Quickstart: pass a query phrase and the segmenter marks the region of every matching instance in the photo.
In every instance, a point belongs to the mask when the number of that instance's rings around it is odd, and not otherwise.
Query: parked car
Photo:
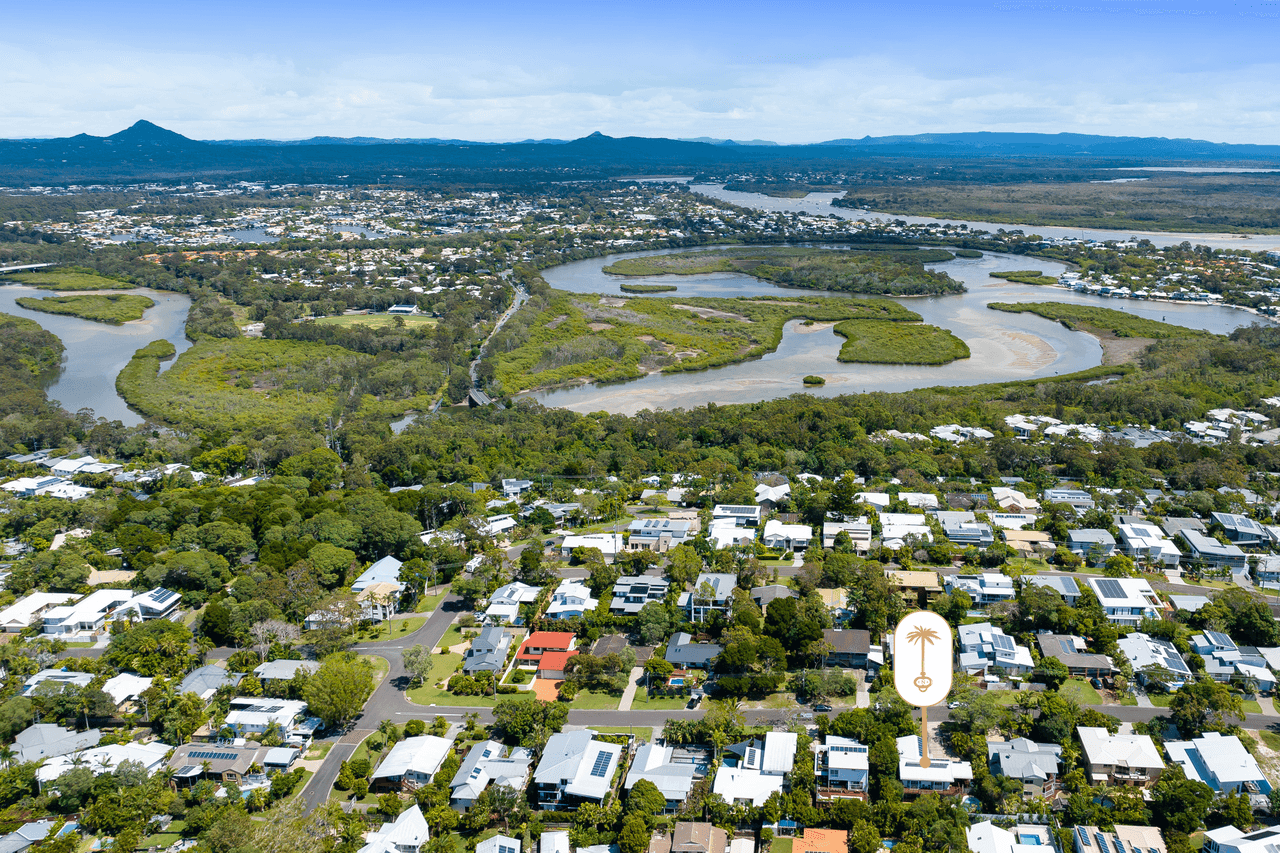
[[[832,706],[825,704],[820,703],[813,705],[814,711],[821,712],[829,712],[833,710]]]

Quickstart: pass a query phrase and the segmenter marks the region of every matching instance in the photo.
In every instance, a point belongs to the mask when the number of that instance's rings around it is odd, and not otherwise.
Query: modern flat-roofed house
[[[522,624],[523,620],[519,612],[520,605],[531,604],[537,601],[541,588],[528,585],[518,581],[513,581],[498,589],[491,597],[484,614],[484,622],[489,625]]]
[[[684,632],[677,632],[668,643],[665,659],[678,668],[684,668],[709,669],[714,658],[723,651],[723,647],[716,644],[694,642],[692,636]]]
[[[986,572],[979,574],[945,576],[944,583],[949,594],[961,590],[967,593],[975,605],[989,605],[1011,600],[1016,594],[1012,578],[1002,574],[993,572]]]
[[[872,536],[872,527],[864,516],[854,522],[824,520],[822,539],[824,548],[833,548],[837,537],[842,532],[847,534],[855,553],[866,553],[870,548]]]
[[[18,633],[32,626],[50,608],[74,602],[81,596],[77,593],[57,593],[36,591],[18,600],[0,612],[0,630],[7,633]]]
[[[509,499],[514,499],[519,497],[534,486],[533,481],[525,479],[503,479],[501,482],[501,490],[503,497]]]
[[[1043,657],[1056,658],[1067,666],[1070,674],[1075,677],[1098,678],[1110,676],[1115,670],[1114,664],[1110,657],[1100,654],[1087,653],[1085,640],[1079,636],[1041,633],[1036,637]]]
[[[565,536],[561,543],[560,550],[562,557],[567,558],[571,556],[573,551],[578,548],[594,548],[600,550],[607,563],[611,562],[619,552],[624,551],[624,541],[621,533],[595,533],[591,534],[571,535]]]
[[[1008,829],[997,826],[989,820],[972,824],[965,830],[970,853],[1037,853],[1041,848],[1055,849],[1050,827],[1039,824],[1017,824]],[[1108,849],[1096,853],[1114,853]],[[1147,851],[1132,851],[1132,853],[1147,853]]]
[[[1272,826],[1246,832],[1239,829],[1230,823],[1221,827],[1209,830],[1204,833],[1204,844],[1201,849],[1206,853],[1273,853],[1280,845],[1280,826]],[[1163,849],[1158,853],[1166,853]]]
[[[731,597],[737,583],[737,577],[732,574],[703,572],[699,575],[692,591],[683,593],[680,598],[680,604],[688,612],[690,620],[694,622],[703,622],[709,613],[716,611],[724,612],[728,610]]]
[[[637,750],[629,768],[623,788],[628,791],[643,778],[656,786],[666,800],[665,814],[675,813],[683,805],[696,779],[705,774],[705,767],[699,774],[699,766],[691,761],[675,761],[675,747],[646,743]]]
[[[304,720],[306,703],[302,701],[247,697],[241,697],[230,700],[230,709],[224,721],[238,736],[264,733],[274,724],[287,734],[314,731],[315,727]]]
[[[943,533],[950,542],[959,546],[985,548],[994,543],[994,533],[990,525],[980,522],[975,521],[971,522],[943,522]]]
[[[1043,494],[1044,503],[1066,504],[1071,506],[1078,512],[1083,512],[1094,508],[1096,504],[1093,498],[1085,490],[1065,488],[1046,489]]]
[[[1213,537],[1188,529],[1179,533],[1189,548],[1189,555],[1192,560],[1204,563],[1215,568],[1236,571],[1247,567],[1247,556],[1236,544],[1223,544]]]
[[[1149,826],[1122,825],[1116,824],[1111,832],[1104,831],[1095,826],[1077,825],[1072,831],[1075,853],[1111,853],[1111,851],[1124,851],[1124,853],[1168,853],[1158,828]],[[1226,851],[1214,851],[1214,853],[1226,853]],[[1210,850],[1206,844],[1205,851]]]
[[[1117,645],[1129,661],[1142,684],[1158,683],[1169,691],[1174,691],[1193,678],[1192,672],[1185,661],[1170,641],[1153,637],[1141,632],[1133,632],[1117,641]]]
[[[824,659],[824,666],[859,669],[867,666],[870,647],[870,633],[863,629],[823,629],[823,639],[831,645],[832,649]]]
[[[596,608],[600,602],[591,595],[591,591],[581,580],[563,579],[553,593],[545,613],[547,619],[577,618]]]
[[[959,668],[970,674],[984,673],[990,668],[996,667],[1013,676],[1029,672],[1035,667],[1028,647],[1018,645],[1000,629],[989,622],[975,624],[960,625],[958,629],[958,650]]]
[[[869,767],[869,750],[867,746],[854,739],[827,734],[824,743],[818,746],[814,761],[814,769],[817,780],[817,796],[819,800],[849,797],[865,799],[868,787]]]
[[[504,668],[513,639],[512,634],[500,627],[494,626],[481,629],[477,636],[472,640],[463,662],[463,672],[467,674],[483,671],[498,673]]]
[[[757,738],[727,747],[726,751],[738,756],[737,763],[731,766],[726,763],[717,771],[712,792],[718,794],[731,804],[763,805],[771,794],[782,791],[785,775],[793,769],[797,740],[796,733],[770,731],[763,740]]]
[[[616,615],[636,615],[645,604],[652,602],[664,602],[671,586],[666,578],[646,576],[642,576],[618,578],[613,587],[609,611]]]
[[[651,838],[647,853],[730,853],[729,839],[725,830],[710,823],[681,821],[676,823],[673,829],[668,833],[664,834],[660,831]]]
[[[180,598],[179,594],[160,588],[139,594],[119,589],[99,589],[73,604],[55,606],[45,610],[42,619],[42,630],[45,635],[66,639],[92,636],[104,630],[107,621],[119,618],[129,618],[141,621],[169,617],[176,611]]]
[[[1081,743],[1090,783],[1150,788],[1159,780],[1165,766],[1151,738],[1145,735],[1110,735],[1104,727],[1077,727],[1077,735]]]
[[[1094,564],[1098,564],[1114,554],[1116,543],[1114,538],[1108,530],[1086,528],[1067,531],[1067,547],[1073,553],[1083,557]]]
[[[1052,589],[1062,596],[1066,604],[1074,606],[1080,597],[1080,587],[1074,578],[1061,575],[1047,575],[1045,576],[1027,576],[1023,578],[1023,582],[1030,585]]]
[[[1148,582],[1144,579],[1126,578],[1106,578],[1088,577],[1086,582],[1103,608],[1110,622],[1134,628],[1145,618],[1159,618],[1163,606]]]
[[[1172,568],[1179,566],[1182,555],[1172,540],[1167,537],[1156,525],[1145,522],[1132,522],[1118,525],[1120,535],[1119,550],[1126,555],[1138,561],[1145,560]]]
[[[1228,540],[1235,544],[1246,547],[1262,547],[1270,544],[1270,536],[1265,528],[1259,522],[1244,515],[1232,513],[1214,512],[1211,515],[1212,520],[1222,526],[1224,532]]]
[[[1234,791],[1243,793],[1269,795],[1273,789],[1254,758],[1235,735],[1227,735],[1214,731],[1210,731],[1190,741],[1166,741],[1165,747],[1171,761],[1182,767],[1187,779],[1202,781],[1220,795]]]
[[[958,761],[943,757],[931,757],[930,765],[926,768],[921,765],[922,747],[919,735],[909,735],[897,738],[899,758],[899,778],[903,785],[905,796],[914,797],[931,791],[944,795],[956,795],[966,791],[972,779],[972,765],[968,762]]]
[[[738,526],[754,527],[758,525],[762,515],[760,506],[722,504],[714,506],[712,514],[713,520],[730,519]]]
[[[553,734],[549,739],[534,773],[534,786],[538,807],[543,810],[553,810],[583,802],[601,802],[611,789],[613,775],[619,765],[622,746],[595,740],[595,732],[589,729]]]
[[[464,810],[470,807],[490,784],[509,788],[514,791],[522,793],[526,787],[533,760],[533,751],[522,747],[512,747],[509,752],[501,743],[490,740],[478,743],[472,746],[450,783],[451,791],[450,806],[455,809]]]
[[[370,790],[383,792],[390,791],[412,790],[430,782],[452,749],[452,740],[429,735],[410,737],[397,742],[370,777]]]
[[[693,524],[688,521],[679,521],[668,518],[653,518],[651,519],[637,519],[631,522],[627,529],[627,551],[648,550],[657,553],[666,553],[672,548],[687,541],[693,534]]]
[[[1058,778],[1061,766],[1062,746],[1055,744],[1040,744],[1025,738],[1017,738],[1010,741],[987,741],[989,769],[992,775],[1001,775],[1022,781],[1025,796],[1049,796],[1058,789]]]
[[[924,543],[933,542],[933,534],[924,515],[909,513],[897,513],[881,512],[880,516],[881,528],[881,541],[884,546],[890,548],[901,548],[909,541]]]
[[[298,672],[314,673],[321,665],[316,661],[279,659],[261,664],[253,670],[254,675],[261,681],[287,681],[293,679]]]

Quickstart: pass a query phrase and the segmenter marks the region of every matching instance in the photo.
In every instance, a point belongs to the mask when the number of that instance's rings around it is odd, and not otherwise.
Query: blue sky
[[[143,117],[195,138],[298,138],[316,135],[461,138],[489,140],[580,136],[598,130],[610,135],[755,138],[794,143],[845,137],[984,130],[1118,134],[1280,144],[1280,63],[1274,46],[1280,33],[1280,2],[1189,2],[1185,0],[999,0],[995,2],[646,2],[349,2],[95,3],[55,2],[10,4],[0,42],[0,137],[33,137],[112,133]]]

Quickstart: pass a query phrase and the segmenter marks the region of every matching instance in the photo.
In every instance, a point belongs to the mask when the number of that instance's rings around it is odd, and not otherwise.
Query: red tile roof
[[[563,672],[566,664],[570,658],[579,654],[579,650],[567,651],[550,651],[543,654],[539,660],[538,667],[539,672],[545,671],[556,672]]]

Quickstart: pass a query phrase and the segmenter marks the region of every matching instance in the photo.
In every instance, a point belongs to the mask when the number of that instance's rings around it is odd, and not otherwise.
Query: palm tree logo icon
[[[925,672],[926,651],[927,647],[939,639],[939,634],[932,629],[921,626],[915,628],[909,633],[907,638],[909,642],[919,644],[921,649],[921,674],[915,678],[913,683],[921,693],[926,692],[933,683],[932,679]]]

